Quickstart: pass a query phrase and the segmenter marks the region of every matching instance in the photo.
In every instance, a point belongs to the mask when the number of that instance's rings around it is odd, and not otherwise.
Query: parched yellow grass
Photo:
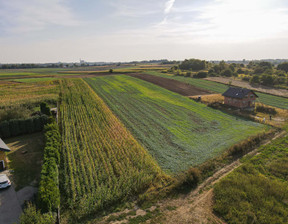
[[[220,94],[211,94],[207,95],[201,95],[201,102],[204,103],[212,103],[216,102],[223,103],[224,101],[224,97]],[[197,99],[199,97],[197,96],[190,96],[189,98],[193,99]]]
[[[3,106],[7,106],[13,104],[13,105],[22,103],[39,101],[40,100],[53,99],[57,99],[59,92],[59,85],[57,81],[45,81],[47,82],[27,83],[9,83],[5,82],[1,83],[0,81],[0,105]]]

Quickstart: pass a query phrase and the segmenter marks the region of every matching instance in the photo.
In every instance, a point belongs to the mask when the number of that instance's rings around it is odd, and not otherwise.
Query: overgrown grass
[[[101,96],[112,110],[125,124],[134,135],[148,150],[156,159],[161,167],[167,172],[172,173],[177,173],[185,170],[189,167],[198,165],[220,154],[232,145],[252,135],[262,132],[267,127],[263,125],[236,117],[224,113],[213,109],[172,92],[136,78],[124,76],[111,76],[107,77],[100,77],[89,79],[85,79],[99,96]]]
[[[26,78],[22,79],[14,79],[13,81],[25,83],[33,83],[37,82],[50,81],[54,81],[58,79],[56,78]]]
[[[148,71],[147,74],[158,76],[162,77],[176,80],[184,82],[192,85],[198,87],[215,92],[216,93],[223,93],[228,89],[228,85],[223,84],[215,82],[202,79],[189,78],[181,76],[177,76],[166,74],[160,72],[154,71]],[[257,92],[256,93],[259,97],[257,101],[259,101],[263,103],[264,104],[284,109],[288,109],[288,98],[281,97],[263,93]]]
[[[223,219],[229,223],[255,223],[260,224],[264,223],[275,224],[287,223],[288,221],[288,165],[288,136],[275,140],[269,145],[262,147],[261,154],[249,159],[239,168],[216,185],[214,189],[215,195],[215,202],[214,209],[216,213],[220,215]]]
[[[1,108],[13,105],[13,106],[21,104],[27,104],[40,102],[45,101],[47,102],[52,100],[56,101],[58,97],[59,91],[59,83],[56,81],[43,81],[45,82],[27,83],[13,83],[15,84],[7,83],[9,84],[4,83],[4,84],[0,82],[0,104]]]

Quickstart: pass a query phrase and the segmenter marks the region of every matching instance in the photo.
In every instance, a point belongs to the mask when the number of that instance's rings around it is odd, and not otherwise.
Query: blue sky
[[[186,58],[217,59],[250,59],[273,58],[288,58],[288,0],[147,0],[143,1],[135,0],[11,0],[0,0],[0,63],[56,62],[75,62],[81,58],[87,61],[124,61],[154,59],[172,59],[181,60]]]

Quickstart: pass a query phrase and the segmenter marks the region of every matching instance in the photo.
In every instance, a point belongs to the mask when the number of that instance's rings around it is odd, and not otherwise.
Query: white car
[[[3,189],[11,186],[11,183],[8,177],[6,177],[8,176],[4,174],[0,174],[0,189]]]

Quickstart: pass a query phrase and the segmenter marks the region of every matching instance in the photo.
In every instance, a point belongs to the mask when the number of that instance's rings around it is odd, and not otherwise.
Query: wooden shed
[[[225,96],[224,97],[224,104],[227,105],[242,109],[252,109],[255,107],[255,103],[257,96],[254,91],[248,89],[235,87],[229,87],[229,89],[221,95]]]
[[[6,152],[10,152],[11,151],[8,146],[4,143],[2,139],[0,137],[0,171],[3,171],[7,166]]]

